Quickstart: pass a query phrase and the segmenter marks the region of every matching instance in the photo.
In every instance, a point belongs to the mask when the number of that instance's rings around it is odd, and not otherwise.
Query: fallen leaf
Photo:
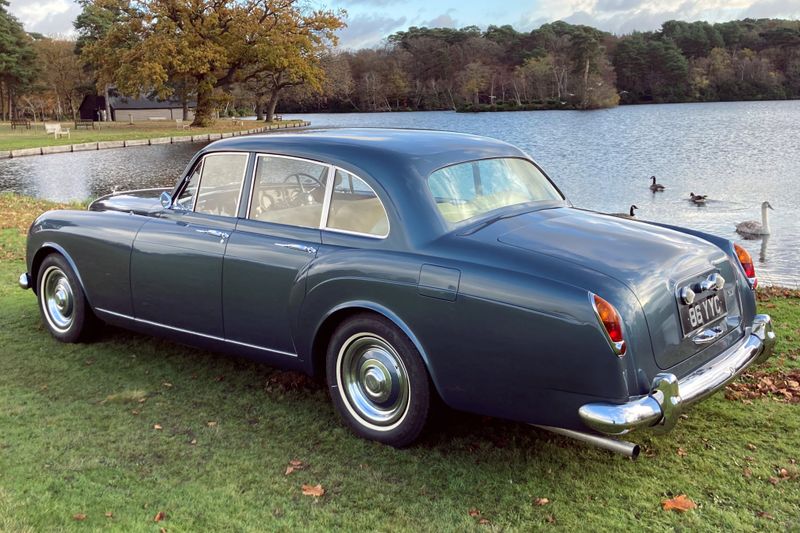
[[[159,424],[154,424],[153,427],[153,429],[157,430],[161,430],[164,428]]]
[[[556,519],[554,515],[549,515],[546,517],[546,521],[551,524],[555,524],[556,523]]]
[[[746,478],[750,478],[752,475],[752,471],[749,467],[745,467],[743,470],[743,476]]]
[[[135,409],[130,412],[135,416],[138,416],[140,413],[140,411]]]
[[[220,382],[224,381],[225,378],[224,375],[219,375],[213,378],[215,382]]]
[[[473,517],[477,517],[481,514],[479,510],[474,508],[468,511],[469,516]]]
[[[537,498],[534,500],[534,504],[538,506],[542,506],[546,505],[550,503],[550,500],[547,498],[543,498],[539,497],[541,498]]]
[[[303,496],[304,495],[318,497],[324,496],[325,492],[324,488],[319,484],[315,485],[315,486],[303,484],[301,488]]]
[[[747,449],[753,451],[757,449],[757,446],[751,443],[747,443],[746,446]]]
[[[162,521],[166,519],[166,515],[165,512],[161,511],[160,511],[155,515],[154,520],[154,522],[158,522]]]
[[[142,404],[146,402],[147,398],[145,397],[146,398],[142,398],[138,399],[138,403]]]
[[[163,527],[161,527],[159,531],[159,533],[167,533],[167,529]]]
[[[78,521],[84,521],[87,517],[87,515],[83,513],[77,513],[73,515],[73,520]]]
[[[483,518],[483,517],[478,520],[478,524],[482,525],[486,525],[490,524],[490,522],[487,518]]]
[[[697,504],[690,499],[685,494],[681,494],[671,499],[662,500],[662,507],[664,511],[674,510],[678,512],[685,512],[691,509],[697,508]]]
[[[778,484],[780,480],[778,478],[774,477],[770,477],[769,480],[770,483],[774,485],[776,485]]]
[[[215,421],[208,421],[207,424],[208,427],[213,427],[217,426],[217,422]]]
[[[105,517],[109,518],[113,518],[113,512],[106,512],[105,515]]]
[[[167,388],[171,388],[173,385],[172,383],[168,382],[163,382],[162,385]]]
[[[764,511],[759,511],[755,514],[760,518],[762,518],[770,520],[774,520],[774,516]]]
[[[197,439],[193,439],[190,441],[190,445],[196,445],[197,443]]]
[[[301,461],[294,459],[296,460],[291,460],[285,471],[285,475],[288,475],[297,470],[302,470],[305,466]]]
[[[682,457],[684,457],[688,455],[688,453],[684,448],[680,447],[677,450],[677,454]]]
[[[780,468],[778,472],[779,472],[779,476],[784,479],[788,479],[790,476],[788,470],[785,468]]]

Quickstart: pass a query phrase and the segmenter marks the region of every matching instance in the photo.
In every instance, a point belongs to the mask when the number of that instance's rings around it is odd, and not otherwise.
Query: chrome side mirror
[[[165,191],[161,193],[160,198],[160,202],[162,207],[165,208],[170,208],[172,204],[172,199],[171,194]]]

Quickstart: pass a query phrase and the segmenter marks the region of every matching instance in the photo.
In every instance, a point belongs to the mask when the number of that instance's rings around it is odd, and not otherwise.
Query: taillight
[[[594,310],[606,333],[608,339],[615,353],[620,357],[624,355],[626,351],[626,343],[623,336],[622,323],[621,317],[615,308],[608,302],[599,296],[595,294],[590,293],[590,295]]]
[[[748,251],[741,246],[734,243],[734,248],[738,259],[743,269],[753,288],[756,288],[757,284],[757,280],[753,261],[751,256]]]

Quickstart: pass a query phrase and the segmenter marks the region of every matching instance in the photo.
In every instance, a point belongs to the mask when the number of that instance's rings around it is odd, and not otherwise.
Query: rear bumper
[[[19,276],[19,278],[18,282],[20,287],[24,290],[30,289],[31,287],[31,277],[28,273],[24,273]]]
[[[726,385],[753,363],[759,363],[771,357],[774,348],[775,337],[770,316],[763,314],[755,316],[751,332],[738,343],[690,374],[679,380],[674,374],[660,373],[654,378],[650,394],[623,404],[601,403],[590,403],[579,408],[579,415],[584,424],[599,432],[611,435],[621,435],[637,429],[650,428],[668,431],[675,425],[683,408],[710,395]]]

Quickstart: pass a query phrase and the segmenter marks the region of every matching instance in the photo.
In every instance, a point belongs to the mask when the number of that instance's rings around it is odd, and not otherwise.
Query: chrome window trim
[[[335,165],[331,165],[334,170],[333,174],[335,177],[335,172],[340,170],[360,180],[375,196],[378,199],[387,221],[387,232],[383,235],[379,235],[352,231],[329,227],[327,217],[323,221],[324,223],[320,225],[320,230],[329,231],[349,235],[358,236],[381,240],[387,239],[391,232],[391,222],[386,208],[381,198],[370,184],[365,180],[356,174],[350,171]],[[333,184],[332,182],[329,194],[329,204],[332,204]]]
[[[233,344],[292,357],[297,357],[297,354],[269,348],[215,336],[201,333],[160,323],[138,318],[120,313],[115,312],[101,308],[94,308],[95,311],[130,320],[139,323],[150,325],[188,334],[195,335],[201,337]]]
[[[242,198],[244,183],[251,154],[249,152],[233,151],[226,152],[213,152],[204,154],[199,163],[202,167],[200,173],[200,178],[197,187],[197,192],[194,197],[191,212],[196,213],[196,205],[200,190],[203,180],[205,168],[205,162],[207,158],[216,156],[227,155],[242,155],[246,156],[244,168],[240,181],[240,185],[235,212],[238,213]],[[215,215],[212,213],[199,213],[199,214],[215,216],[221,216],[225,218],[237,218],[237,214],[230,217],[223,215]],[[186,188],[185,186],[181,192]]]
[[[323,207],[319,224],[319,229],[322,230],[326,225],[329,215],[335,176],[336,167],[332,165],[328,165],[328,173],[326,185],[325,195],[323,203]]]
[[[328,169],[326,176],[329,182],[332,175],[331,169],[333,165],[316,160],[279,154],[263,153],[255,153],[255,161],[252,168],[251,183],[245,220],[269,224],[276,224],[290,227],[306,229],[320,229],[320,226],[314,227],[302,226],[294,224],[286,224],[278,222],[273,222],[253,219],[251,216],[252,200],[254,196],[255,186],[257,179],[256,175],[258,167],[259,159],[263,157],[271,157],[287,159],[316,164]],[[323,216],[325,212],[325,207],[327,200],[328,182],[325,184],[326,196],[323,200]]]

